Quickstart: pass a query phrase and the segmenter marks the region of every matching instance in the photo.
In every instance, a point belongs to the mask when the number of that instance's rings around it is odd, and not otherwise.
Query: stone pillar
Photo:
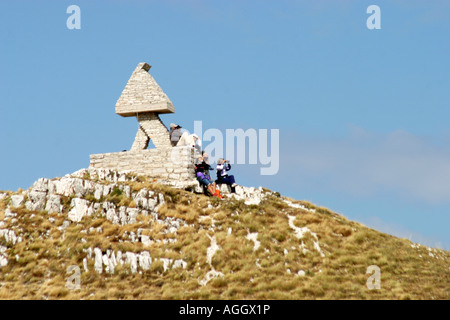
[[[172,147],[170,140],[169,131],[162,122],[159,117],[157,113],[144,113],[142,114],[138,114],[137,118],[141,126],[139,130],[142,128],[145,133],[152,141],[156,148]]]
[[[147,149],[149,142],[150,139],[142,127],[141,125],[138,130],[134,141],[130,151],[137,151]]]

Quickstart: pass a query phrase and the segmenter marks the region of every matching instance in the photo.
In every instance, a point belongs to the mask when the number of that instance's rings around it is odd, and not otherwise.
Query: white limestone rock
[[[117,265],[117,262],[114,251],[110,250],[107,250],[107,253],[103,255],[102,259],[103,263],[105,266],[105,272],[112,274],[113,274]]]
[[[0,229],[0,237],[4,237],[6,242],[11,244],[14,245],[17,243],[23,242],[22,241],[22,237],[17,237],[14,230],[2,229]]]
[[[130,198],[131,196],[131,187],[128,185],[120,185],[119,188],[123,193],[126,197]],[[127,181],[125,180],[120,180],[120,179],[119,177],[119,181]],[[123,176],[122,174],[121,177]]]
[[[255,251],[260,247],[260,243],[257,239],[258,233],[256,232],[254,233],[249,233],[246,238],[249,240],[253,241],[254,244],[253,251]]]
[[[105,197],[109,195],[113,189],[115,185],[113,184],[109,184],[111,185],[104,185],[103,188],[103,197]]]
[[[185,262],[185,261],[181,259],[176,259],[178,260],[175,260],[173,264],[172,269],[179,268],[185,269],[187,266],[187,262]]]
[[[149,252],[145,251],[139,254],[139,265],[141,269],[145,270],[149,270],[152,263],[152,259]]]
[[[299,270],[296,275],[302,277],[304,277],[306,274],[304,270]]]
[[[89,205],[89,203],[86,199],[75,198],[71,200],[71,205],[72,209],[69,211],[68,216],[69,220],[73,221],[74,222],[80,222],[84,216],[88,216],[92,215],[93,211],[93,207]]]
[[[154,210],[155,207],[157,203],[157,199],[148,198],[149,194],[149,193],[146,189],[142,189],[135,195],[134,200],[135,202],[137,207],[140,208],[148,210]]]
[[[136,273],[137,271],[137,257],[135,253],[130,252],[126,252],[125,255],[125,263],[130,265],[130,269],[132,273]]]
[[[124,207],[120,207],[119,210],[119,217],[121,225],[126,225],[128,220],[128,215],[127,217],[126,210],[128,208]]]
[[[138,214],[140,213],[140,210],[136,208],[127,208],[126,211],[127,218],[126,221],[127,224],[131,224],[136,223]]]
[[[87,258],[83,258],[83,267],[85,271],[86,272],[88,272],[89,271],[88,266]]]
[[[106,213],[106,218],[110,221],[115,224],[119,224],[120,222],[119,216],[114,208],[109,208]]]
[[[95,184],[94,191],[94,195],[95,199],[100,200],[103,195],[103,185],[99,184]]]
[[[37,191],[32,189],[28,194],[28,199],[29,199],[25,204],[25,208],[26,206],[27,210],[34,211],[40,211],[44,210],[46,202],[46,193],[41,191]]]
[[[49,192],[65,196],[71,196],[73,195],[77,197],[81,197],[86,194],[86,190],[84,186],[84,180],[80,178],[73,178],[69,176],[65,176],[59,180],[49,181]]]
[[[301,239],[308,233],[313,237],[313,248],[319,253],[321,257],[325,257],[325,256],[319,245],[317,234],[313,232],[307,227],[299,227],[295,226],[294,222],[296,218],[295,216],[288,215],[288,223],[290,227],[294,230],[294,234],[296,238]],[[303,240],[300,246],[300,247],[305,255],[307,251],[303,242]]]
[[[5,219],[13,218],[17,216],[17,213],[12,212],[10,208],[11,207],[7,207],[5,211]]]
[[[61,203],[61,196],[54,194],[49,194],[47,198],[47,202],[45,208],[45,210],[49,213],[62,213],[63,207],[63,206]]]
[[[160,258],[160,259],[163,263],[163,272],[166,272],[169,268],[173,261],[172,259],[166,258]]]
[[[218,187],[219,191],[220,189],[221,194],[230,194],[231,192],[231,187],[229,185],[225,184],[219,184]]]
[[[36,181],[35,181],[31,188],[31,190],[47,193],[49,188],[49,179],[44,178],[40,178]]]
[[[232,197],[238,200],[244,200],[245,205],[259,205],[261,201],[265,198],[266,195],[270,194],[270,192],[265,192],[262,187],[257,188],[253,187],[248,187],[237,185],[235,187],[235,193],[231,193],[231,187],[225,184],[218,185],[220,191],[222,195],[228,197]]]
[[[199,280],[199,284],[202,286],[206,285],[207,283],[213,279],[220,277],[222,277],[225,275],[221,272],[216,271],[214,268],[208,272],[202,280]]]
[[[89,175],[90,176],[91,174],[89,170],[89,169],[82,168],[71,174],[70,175],[70,176],[79,178],[83,178],[87,175]]]
[[[89,194],[93,194],[95,190],[95,187],[97,184],[89,180],[84,180],[84,186],[83,184],[84,189],[83,191],[83,195]]]
[[[12,195],[10,199],[10,203],[11,207],[15,208],[18,207],[23,204],[25,197],[24,195],[20,194],[16,195]]]
[[[283,201],[291,207],[294,208],[301,209],[315,213],[317,211],[314,209],[310,209],[305,206],[301,204],[294,203],[287,199],[283,199]]]
[[[0,246],[0,268],[6,266],[8,263],[7,255],[6,252],[7,248],[3,246]]]
[[[144,246],[148,246],[152,244],[153,242],[150,238],[149,236],[145,235],[141,235],[140,237],[141,241]]]
[[[95,261],[94,268],[97,273],[101,274],[103,270],[103,257],[102,252],[99,248],[95,248],[94,251],[95,257]]]

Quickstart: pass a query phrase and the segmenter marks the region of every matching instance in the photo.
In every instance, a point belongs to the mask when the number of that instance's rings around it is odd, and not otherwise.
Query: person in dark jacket
[[[216,190],[216,182],[213,182],[209,174],[210,166],[199,157],[199,160],[195,166],[197,180],[199,181],[201,185],[207,188],[207,191],[211,194],[209,195],[214,195]]]

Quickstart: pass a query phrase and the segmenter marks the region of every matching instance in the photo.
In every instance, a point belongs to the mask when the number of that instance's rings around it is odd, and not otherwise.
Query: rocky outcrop
[[[164,195],[144,188],[134,192],[126,183],[135,181],[137,177],[129,172],[119,172],[114,170],[90,168],[76,171],[61,178],[52,179],[40,178],[27,191],[9,196],[7,209],[5,211],[5,220],[12,219],[16,216],[15,209],[22,207],[31,212],[39,212],[44,210],[50,214],[67,214],[67,219],[59,229],[63,231],[72,223],[79,223],[85,218],[97,213],[103,216],[114,224],[123,225],[136,223],[138,215],[151,216],[154,221],[164,227],[162,233],[176,234],[180,228],[189,226],[184,220],[168,217],[160,218],[158,214],[158,208],[165,203]],[[94,269],[99,273],[105,272],[113,273],[117,265],[129,265],[131,273],[148,270],[157,259],[152,258],[149,251],[143,251],[139,253],[106,250],[104,253],[100,248],[89,248],[87,256],[83,261],[84,268],[88,270],[89,261],[94,261]],[[225,198],[232,198],[243,201],[247,204],[259,204],[270,192],[260,188],[249,188],[242,186],[236,186],[236,193],[230,193],[226,185],[221,185],[221,191]],[[145,232],[145,228],[140,228],[137,233],[132,232],[122,234],[122,241],[139,242],[146,247],[158,242],[167,243],[177,241],[173,239],[151,239]],[[218,248],[215,238],[211,238],[211,244],[207,254],[211,270],[201,282],[203,286],[212,279],[221,276],[220,272],[215,271],[211,264],[212,257]],[[185,189],[200,193],[204,192],[196,180],[189,183],[182,181],[174,184],[170,181],[160,181],[180,189]],[[22,236],[17,234],[12,230],[0,229],[0,238],[4,238],[6,243],[12,246],[22,241]],[[164,271],[170,268],[185,268],[187,263],[181,259],[158,258],[163,264]],[[134,203],[133,207],[118,204],[107,200],[113,192],[119,193]],[[2,247],[1,264],[7,265],[6,247]],[[252,234],[249,239],[257,243],[256,236]],[[2,199],[8,198],[7,193],[2,193]]]
[[[166,201],[163,194],[144,188],[134,192],[128,183],[136,181],[137,176],[127,171],[121,172],[105,169],[88,168],[79,170],[63,177],[54,179],[40,178],[26,191],[9,195],[3,194],[2,199],[8,199],[8,205],[5,211],[5,221],[16,218],[15,211],[22,207],[31,212],[40,212],[44,210],[49,214],[59,214],[66,215],[67,219],[58,229],[63,232],[71,223],[79,223],[85,218],[95,214],[104,217],[114,224],[121,225],[135,224],[139,215],[146,216],[151,216],[152,221],[163,227],[161,234],[176,234],[181,227],[189,227],[187,221],[171,217],[160,218],[158,210]],[[114,273],[118,266],[127,266],[131,273],[142,272],[150,269],[155,262],[162,263],[162,271],[178,268],[185,269],[188,263],[182,259],[176,259],[160,257],[154,258],[148,250],[138,252],[105,250],[97,247],[85,249],[86,256],[83,260],[83,267],[86,272],[90,267],[98,273]],[[257,205],[267,196],[274,193],[262,188],[236,186],[236,192],[232,194],[226,185],[219,186],[224,197],[224,202],[228,198],[244,201],[246,205]],[[154,244],[176,242],[176,239],[153,239],[148,236],[145,228],[140,228],[135,232],[125,232],[120,238],[119,242],[139,243],[149,248]],[[219,248],[216,238],[211,236],[211,243],[206,252],[207,260],[210,270],[198,281],[203,287],[210,281],[224,275],[219,271],[215,270],[212,264],[212,258]],[[1,248],[0,259],[0,265],[7,265],[8,261],[6,253],[8,246],[13,246],[22,241],[22,235],[18,235],[14,230],[0,229],[0,238],[4,239],[7,245]],[[174,184],[172,180],[167,181],[163,179],[158,181],[177,188],[203,193],[196,179],[189,183],[182,181]],[[116,203],[111,200],[113,194],[120,194],[129,203],[133,202],[133,207]],[[246,238],[254,243],[254,250],[259,249],[258,233],[250,233]],[[100,234],[104,231],[97,227],[97,230],[86,230],[87,233],[96,232]],[[54,219],[49,217],[49,221],[53,223]],[[214,231],[214,220],[212,226]]]
[[[99,248],[90,248],[86,250],[87,256],[83,261],[83,266],[85,271],[89,271],[88,265],[90,261],[94,261],[94,270],[100,274],[104,272],[110,274],[114,273],[117,266],[128,266],[130,273],[140,272],[149,270],[154,262],[161,261],[163,264],[163,272],[168,271],[166,270],[179,268],[183,269],[186,268],[187,264],[184,260],[180,259],[175,260],[166,258],[152,258],[149,251],[143,251],[138,253],[130,252],[126,252],[122,253],[120,250],[116,252],[112,250],[107,250],[104,252]]]
[[[246,284],[242,294],[256,290],[264,297],[268,288],[286,287],[292,293],[302,296],[303,292],[291,287],[291,282],[311,289],[316,275],[330,276],[330,272],[345,276],[349,270],[357,270],[340,246],[357,246],[361,240],[368,246],[370,236],[375,237],[375,232],[346,221],[333,213],[304,201],[295,201],[263,188],[236,186],[236,193],[229,193],[227,186],[220,186],[224,199],[209,198],[151,183],[145,178],[126,172],[89,168],[55,179],[40,178],[26,191],[0,192],[0,290],[7,285],[27,287],[31,278],[35,283],[54,283],[55,278],[65,281],[69,276],[66,272],[71,266],[81,271],[83,298],[87,298],[103,284],[106,290],[116,285],[114,281],[126,282],[129,275],[134,287],[137,281],[161,295],[161,287],[168,297],[200,298],[202,294],[221,290],[233,297],[235,285]],[[410,249],[409,254],[430,263],[445,264],[449,257],[445,251],[409,244],[401,250]],[[344,265],[340,270],[322,270],[337,260]],[[345,278],[350,282],[355,277],[359,283],[361,274]],[[378,244],[373,246],[372,256],[377,257]],[[49,287],[38,296],[48,296]],[[58,292],[52,287],[53,297],[57,298]],[[178,286],[175,290],[170,289],[174,283]],[[176,187],[186,189],[181,183]],[[384,236],[384,241],[392,241]]]

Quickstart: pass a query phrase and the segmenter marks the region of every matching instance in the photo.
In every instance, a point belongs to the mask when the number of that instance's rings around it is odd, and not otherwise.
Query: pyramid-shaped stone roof
[[[175,109],[171,101],[151,75],[148,72],[151,67],[148,63],[139,63],[129,80],[116,104],[116,113],[124,117],[135,116],[139,113],[151,112],[160,113],[174,113]]]

